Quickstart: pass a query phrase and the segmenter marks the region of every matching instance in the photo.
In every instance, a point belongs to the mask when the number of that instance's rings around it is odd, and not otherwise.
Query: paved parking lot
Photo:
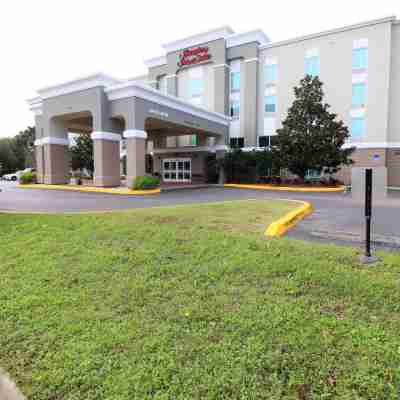
[[[289,232],[289,236],[302,239],[319,241],[358,244],[362,241],[364,229],[363,206],[352,200],[351,195],[340,193],[303,193],[275,192],[256,190],[213,188],[184,190],[167,192],[157,195],[130,197],[104,194],[49,190],[23,189],[18,188],[14,183],[0,182],[0,211],[29,212],[77,212],[121,210],[125,209],[225,201],[231,201],[245,199],[263,199],[276,198],[295,199],[309,201],[315,209],[314,213],[299,223],[296,228]],[[393,193],[385,203],[376,204],[374,208],[373,227],[374,238],[377,245],[400,249],[400,194]]]

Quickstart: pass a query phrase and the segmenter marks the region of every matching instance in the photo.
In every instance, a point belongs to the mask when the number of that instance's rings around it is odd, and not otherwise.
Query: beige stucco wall
[[[285,44],[273,46],[261,51],[259,70],[260,74],[259,85],[259,97],[258,116],[259,124],[258,135],[264,135],[264,89],[265,85],[263,68],[266,58],[276,58],[278,65],[277,100],[276,127],[281,127],[280,121],[285,118],[287,111],[293,100],[293,87],[299,84],[300,79],[304,77],[305,71],[305,55],[307,50],[318,49],[320,60],[320,77],[323,83],[327,101],[332,107],[332,111],[336,112],[344,121],[346,125],[350,126],[350,115],[352,95],[352,56],[353,40],[368,38],[368,78],[367,89],[368,93],[366,118],[367,132],[362,142],[382,142],[387,140],[388,136],[387,122],[389,108],[388,104],[389,98],[388,94],[390,67],[391,35],[391,23],[386,22],[380,24],[355,29]]]
[[[400,111],[399,113],[400,105],[400,23],[392,25],[391,55],[391,65],[390,88],[389,124],[388,142],[399,143],[400,148]]]

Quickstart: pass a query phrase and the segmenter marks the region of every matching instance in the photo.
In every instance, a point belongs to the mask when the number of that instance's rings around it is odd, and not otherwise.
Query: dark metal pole
[[[372,169],[366,169],[365,184],[365,206],[366,228],[366,240],[365,257],[370,258],[371,256],[371,228],[372,206]]]

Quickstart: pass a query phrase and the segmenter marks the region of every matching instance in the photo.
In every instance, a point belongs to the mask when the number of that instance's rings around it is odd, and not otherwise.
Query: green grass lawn
[[[361,267],[357,261],[357,252],[350,248],[309,244],[287,239],[267,240],[262,236],[267,224],[294,207],[293,203],[273,201],[239,201],[220,204],[147,209],[104,214],[61,215],[0,215],[0,366],[9,372],[29,399],[63,400],[75,399],[400,399],[400,254],[380,254],[382,261],[374,267]]]

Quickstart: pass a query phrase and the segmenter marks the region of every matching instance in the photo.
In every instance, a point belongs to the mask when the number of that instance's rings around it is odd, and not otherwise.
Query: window
[[[230,141],[230,147],[235,148],[243,148],[244,146],[244,138],[231,138]]]
[[[188,70],[189,80],[188,90],[189,98],[190,102],[195,105],[201,106],[203,102],[204,86],[203,72],[203,67],[195,67]]]
[[[269,136],[260,136],[259,139],[259,147],[269,147]]]
[[[352,64],[353,70],[364,69],[366,69],[368,65],[368,50],[367,46],[362,48],[355,48],[353,49],[352,60]]]
[[[190,141],[190,146],[197,146],[197,135],[193,134],[195,135],[191,135],[190,138],[189,143]]]
[[[193,97],[197,97],[202,95],[203,91],[203,81],[200,79],[191,79],[190,84],[190,96]]]
[[[276,95],[266,95],[265,98],[265,112],[269,113],[273,113],[276,112]]]
[[[321,178],[321,173],[317,170],[312,169],[308,169],[306,173],[305,179],[317,179]]]
[[[277,79],[277,64],[269,64],[265,65],[265,81],[267,84],[270,83],[276,83]]]
[[[272,135],[270,136],[260,136],[259,139],[259,147],[271,147],[275,145],[276,143],[276,139],[277,135]]]
[[[233,118],[239,118],[240,114],[240,98],[239,96],[233,97],[235,96],[231,96],[230,103],[230,116]]]
[[[352,139],[359,139],[365,132],[365,121],[364,117],[353,117],[351,120],[351,135]]]
[[[230,86],[231,92],[240,91],[240,72],[238,71],[232,71],[230,74]]]
[[[240,60],[235,60],[230,63],[230,94],[229,98],[230,104],[230,116],[235,119],[240,119],[240,84],[241,86],[240,79]]]
[[[354,106],[358,106],[360,107],[365,105],[366,103],[366,87],[365,83],[354,83],[352,86],[352,105]]]
[[[305,60],[305,74],[314,77],[319,75],[320,73],[320,65],[319,56],[315,55],[311,56],[307,56]]]

